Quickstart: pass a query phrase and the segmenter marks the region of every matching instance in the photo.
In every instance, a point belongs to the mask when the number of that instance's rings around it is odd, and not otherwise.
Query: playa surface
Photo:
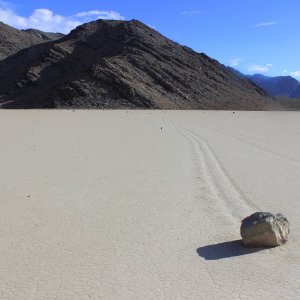
[[[258,299],[295,299],[300,297],[300,116],[298,112],[234,112],[190,111],[4,111],[0,112],[0,299]],[[241,219],[257,210],[284,213],[291,223],[291,238],[285,246],[271,249],[244,249],[240,243],[239,228]]]

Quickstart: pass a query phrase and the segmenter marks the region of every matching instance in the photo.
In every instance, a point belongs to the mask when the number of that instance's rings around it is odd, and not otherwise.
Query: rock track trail
[[[205,181],[210,190],[212,196],[215,200],[215,207],[218,207],[223,213],[225,207],[226,216],[230,218],[233,222],[238,223],[246,216],[256,211],[260,211],[262,208],[250,202],[250,201],[243,192],[237,185],[225,169],[220,161],[206,140],[187,129],[174,124],[171,120],[165,119],[165,124],[170,127],[185,138],[191,146],[194,161],[200,177]]]
[[[222,132],[224,131],[213,129],[214,132],[219,134],[230,138],[248,145],[254,148],[267,154],[268,155],[274,156],[275,158],[285,160],[296,164],[300,164],[300,161],[296,159],[294,159],[288,156],[289,155],[280,154],[276,152],[266,148],[258,145],[255,143],[247,141],[245,138],[238,137],[228,133]]]

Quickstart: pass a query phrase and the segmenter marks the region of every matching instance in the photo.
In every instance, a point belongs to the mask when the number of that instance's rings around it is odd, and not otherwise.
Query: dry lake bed
[[[296,112],[136,111],[86,111],[82,110],[42,111],[2,111],[0,118],[0,299],[220,299],[299,299],[300,293],[300,114]],[[239,225],[243,218],[256,211],[282,212],[291,222],[290,239],[286,245],[271,249],[246,249],[240,245]]]

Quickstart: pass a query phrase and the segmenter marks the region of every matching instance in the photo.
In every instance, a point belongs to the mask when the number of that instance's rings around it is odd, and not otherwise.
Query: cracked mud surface
[[[136,111],[1,111],[0,156],[0,299],[243,299],[297,299],[300,294],[299,214],[300,208],[300,143],[298,138],[300,131],[299,113],[285,112],[230,112],[192,111],[188,112]],[[257,210],[265,210],[286,215],[291,223],[291,234],[289,242],[285,246],[272,249],[244,249],[238,240],[240,219]]]

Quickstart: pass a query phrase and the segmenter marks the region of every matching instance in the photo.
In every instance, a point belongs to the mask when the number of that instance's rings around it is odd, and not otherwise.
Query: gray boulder
[[[274,215],[270,213],[266,212],[256,212],[243,220],[241,226],[240,231],[242,238],[244,246],[249,247],[274,247],[282,245],[287,242],[290,229],[289,222],[282,214],[278,214]]]

